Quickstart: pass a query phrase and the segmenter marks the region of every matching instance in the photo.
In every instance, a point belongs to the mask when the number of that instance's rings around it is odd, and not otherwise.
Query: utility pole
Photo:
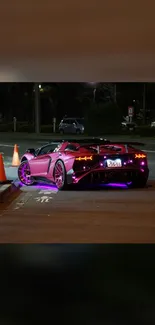
[[[35,133],[38,134],[40,133],[40,95],[39,84],[37,83],[36,82],[34,87],[35,99]]]
[[[95,104],[96,101],[96,87],[93,91],[93,100]]]
[[[145,126],[146,120],[146,85],[144,82],[143,87],[143,123]]]

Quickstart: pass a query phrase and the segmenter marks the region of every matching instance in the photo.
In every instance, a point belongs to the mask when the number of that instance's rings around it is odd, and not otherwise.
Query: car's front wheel
[[[24,185],[29,186],[33,185],[35,183],[34,179],[31,175],[30,173],[30,169],[29,164],[27,160],[23,161],[20,165],[18,169],[18,175],[19,179]]]
[[[55,165],[54,172],[54,180],[56,185],[59,191],[60,190],[65,190],[67,187],[66,172],[65,167],[62,161],[60,160],[58,160]]]

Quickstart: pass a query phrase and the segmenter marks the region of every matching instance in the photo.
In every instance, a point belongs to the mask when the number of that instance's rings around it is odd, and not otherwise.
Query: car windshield
[[[84,119],[80,118],[82,119],[78,118],[80,119],[76,119],[76,121],[80,124],[84,124]]]
[[[55,143],[52,143],[48,144],[45,146],[41,148],[40,149],[38,153],[36,154],[39,155],[43,155],[54,152],[58,151],[60,146],[61,146],[61,143],[57,143],[59,142]]]

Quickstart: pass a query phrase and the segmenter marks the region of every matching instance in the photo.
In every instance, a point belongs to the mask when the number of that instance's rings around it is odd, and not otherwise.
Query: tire
[[[64,134],[64,132],[61,128],[60,133],[60,134]]]
[[[80,130],[78,128],[76,131],[76,134],[79,134],[77,135],[81,134]]]
[[[68,186],[67,184],[66,173],[65,167],[63,162],[61,161],[63,160],[58,160],[55,165],[54,172],[54,180],[56,185],[59,191],[60,190],[66,190]]]
[[[29,173],[30,173],[30,169],[29,164],[27,160],[24,160],[20,165],[18,169],[18,175],[19,179],[22,183],[23,184],[27,186],[30,186],[34,184],[35,182],[33,177],[31,177]]]
[[[147,183],[147,180],[149,180],[145,177],[139,177],[136,179],[135,178],[129,186],[128,184],[126,185],[130,188],[145,188]]]

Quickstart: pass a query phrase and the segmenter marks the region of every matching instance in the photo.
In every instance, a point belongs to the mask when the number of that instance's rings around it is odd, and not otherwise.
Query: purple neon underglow
[[[120,183],[119,183],[110,183],[106,184],[102,184],[102,187],[106,187],[121,188],[127,188],[129,184],[130,186],[129,182],[128,184]]]
[[[140,166],[144,166],[145,164],[145,162],[143,160],[140,164],[142,165]]]
[[[45,190],[43,189],[47,190],[51,190],[57,192],[57,187],[52,184],[53,185],[48,184],[50,185],[45,184],[47,185],[40,183],[38,183],[34,186],[38,189],[40,189]]]
[[[114,183],[104,184],[100,184],[101,187],[119,188],[122,188],[127,189],[130,184],[131,186],[132,182],[130,182],[126,184],[122,183]],[[40,183],[38,183],[34,185],[36,189],[53,191],[57,192],[58,190],[56,186],[52,185],[49,185],[45,184],[47,185]],[[21,181],[20,183],[20,187],[23,187],[27,185],[24,185]]]
[[[57,192],[57,187],[52,184],[51,185],[49,184],[50,185],[44,184],[40,182],[41,183],[38,183],[34,185],[36,189],[53,191]],[[20,188],[21,187],[27,186],[25,185],[21,182],[18,184],[20,184]]]

